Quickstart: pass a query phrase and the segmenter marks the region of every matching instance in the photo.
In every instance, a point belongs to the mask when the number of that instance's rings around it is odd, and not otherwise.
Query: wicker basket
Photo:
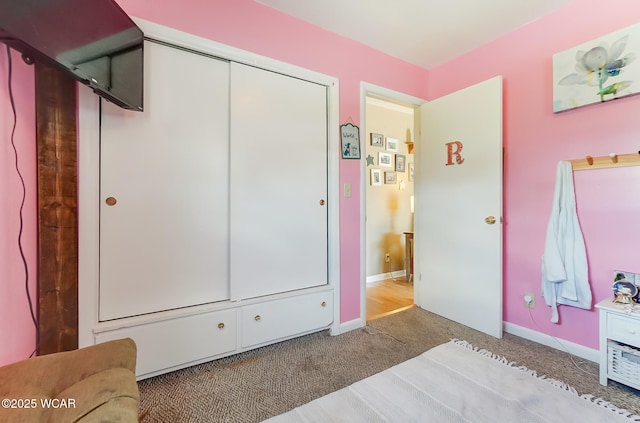
[[[628,345],[609,340],[608,343],[608,375],[615,376],[616,379],[637,389],[640,389],[640,348],[636,348]]]

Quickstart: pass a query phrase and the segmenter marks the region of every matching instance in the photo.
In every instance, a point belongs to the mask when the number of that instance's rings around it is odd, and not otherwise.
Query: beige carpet
[[[592,394],[636,414],[640,414],[640,399],[638,392],[614,383],[605,388],[598,383],[598,366],[594,363],[576,358],[577,368],[568,354],[507,334],[501,341],[417,308],[413,308],[396,314],[369,322],[365,327],[333,338],[325,331],[152,378],[140,382],[141,404],[141,422],[257,422],[280,414],[414,357],[453,338],[462,339],[480,348],[484,348],[548,377],[561,380],[574,387],[579,394]]]

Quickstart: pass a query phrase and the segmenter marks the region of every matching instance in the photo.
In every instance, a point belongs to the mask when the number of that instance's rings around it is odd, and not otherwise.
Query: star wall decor
[[[367,166],[374,165],[374,157],[370,155],[368,155],[366,159],[367,163]]]
[[[401,191],[405,191],[406,189],[406,182],[404,180],[400,180],[399,185],[399,190]]]

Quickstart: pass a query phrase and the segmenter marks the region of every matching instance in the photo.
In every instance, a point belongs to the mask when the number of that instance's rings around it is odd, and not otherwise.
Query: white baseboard
[[[526,328],[521,326],[506,322],[504,322],[504,331],[511,334],[560,350],[596,363],[599,363],[600,354],[598,350],[586,347],[566,340],[555,338],[549,335]]]
[[[366,320],[361,318],[359,318],[347,322],[341,323],[339,327],[339,334],[341,334],[366,326]],[[336,335],[338,334],[331,333],[331,335]]]
[[[394,271],[390,273],[389,272],[375,275],[367,276],[366,278],[366,282],[367,284],[376,282],[392,278],[402,278],[403,281],[407,273],[403,270],[398,270],[400,271]]]
[[[507,322],[503,322],[504,331],[511,334],[562,351],[567,352],[578,357],[591,361],[595,363],[599,363],[600,355],[599,350],[586,347],[563,339],[559,339],[543,333],[527,328]],[[361,328],[366,326],[366,320],[360,318],[339,324],[339,333],[331,332],[331,335],[337,335]]]

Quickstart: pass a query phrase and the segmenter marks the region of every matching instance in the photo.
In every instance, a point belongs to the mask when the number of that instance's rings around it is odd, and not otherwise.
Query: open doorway
[[[372,320],[413,306],[414,287],[412,278],[414,174],[414,108],[394,101],[367,95],[365,103],[365,115],[362,146],[364,166],[365,218],[365,238],[366,320]]]

